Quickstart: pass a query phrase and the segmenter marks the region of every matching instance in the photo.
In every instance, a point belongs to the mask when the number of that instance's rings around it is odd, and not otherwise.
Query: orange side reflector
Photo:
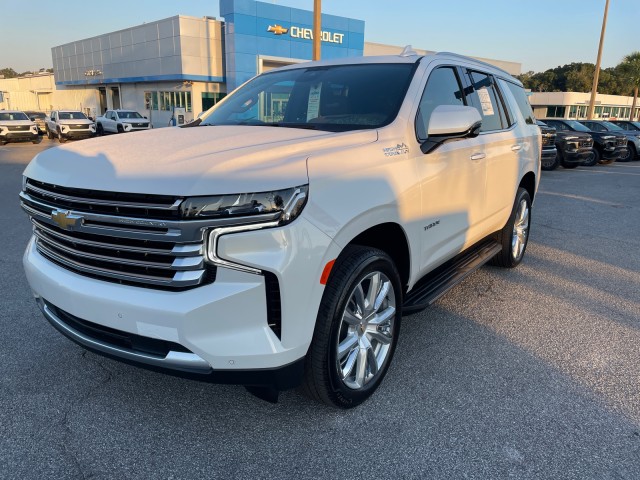
[[[329,261],[325,266],[322,273],[320,280],[320,284],[325,285],[326,285],[327,282],[333,266],[334,266],[335,260],[336,259]]]

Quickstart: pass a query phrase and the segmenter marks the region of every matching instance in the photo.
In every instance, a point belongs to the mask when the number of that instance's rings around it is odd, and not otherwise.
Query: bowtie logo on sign
[[[277,25],[269,25],[267,30],[268,32],[272,32],[276,35],[280,35],[285,34],[290,30],[288,29],[276,24]]]
[[[304,28],[296,26],[291,26],[290,28],[286,28],[280,25],[277,24],[273,25],[269,25],[266,31],[278,36],[289,33],[290,37],[308,40],[313,40],[313,30],[309,28]],[[321,31],[321,41],[329,43],[343,44],[344,34],[340,33],[334,33],[327,31]]]

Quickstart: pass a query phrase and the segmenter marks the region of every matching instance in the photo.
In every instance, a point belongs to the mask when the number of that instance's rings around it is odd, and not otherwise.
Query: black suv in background
[[[556,136],[556,130],[540,121],[536,119],[536,123],[540,128],[542,137],[541,168],[544,170],[554,170],[559,164],[557,149],[555,144]]]
[[[640,121],[618,120],[611,120],[610,123],[612,123],[620,127],[625,130],[634,132],[638,132],[639,135],[640,133]]]
[[[574,168],[587,162],[592,155],[593,145],[593,137],[588,133],[572,131],[562,125],[556,129],[555,120],[544,120],[544,124],[549,128],[555,128],[555,145],[557,149],[558,158],[557,163],[561,165],[565,168]]]
[[[585,120],[580,122],[590,129],[597,132],[609,132],[613,134],[623,135],[627,138],[626,145],[625,143],[626,149],[621,150],[621,154],[617,161],[624,162],[634,160],[640,151],[640,132],[635,132],[626,130],[619,126],[611,122],[603,120]]]
[[[593,139],[593,146],[590,156],[582,163],[587,166],[592,166],[600,163],[605,164],[609,164],[613,162],[621,156],[622,150],[618,143],[623,143],[626,150],[626,136],[607,132],[597,132],[588,128],[581,123],[575,120],[559,119],[542,119],[546,124],[555,128],[559,132],[563,131],[572,133],[588,133]]]

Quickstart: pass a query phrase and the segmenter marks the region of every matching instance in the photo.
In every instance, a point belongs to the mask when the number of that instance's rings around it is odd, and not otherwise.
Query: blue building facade
[[[260,72],[262,62],[287,63],[287,61],[312,60],[313,26],[313,12],[305,10],[249,0],[220,0],[220,15],[224,18],[225,80],[229,92]],[[322,39],[321,44],[321,59],[331,59],[358,56],[362,56],[364,51],[364,38],[365,22],[360,20],[323,14],[321,18]]]

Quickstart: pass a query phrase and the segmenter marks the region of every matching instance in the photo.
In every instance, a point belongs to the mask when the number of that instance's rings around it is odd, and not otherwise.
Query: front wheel
[[[60,144],[61,142],[61,144],[66,142],[66,138],[62,135],[61,131],[58,131],[57,133],[57,137]]]
[[[511,214],[504,228],[496,234],[496,238],[502,247],[501,251],[491,260],[492,265],[508,268],[514,268],[522,261],[528,242],[531,217],[531,199],[529,193],[523,188],[519,188],[516,197]]]
[[[342,408],[352,408],[362,403],[374,393],[384,378],[394,353],[400,329],[402,293],[399,274],[391,258],[383,251],[373,248],[349,245],[336,261],[325,289],[318,314],[312,342],[307,357],[304,382],[302,386],[303,393],[316,400]]]
[[[632,153],[633,144],[629,143],[627,146],[627,148],[626,152],[621,155],[617,160],[619,162],[626,162],[630,161],[635,157],[635,153]]]
[[[98,123],[96,127],[96,134],[97,136],[101,136],[104,135],[104,129],[102,125],[103,124]]]
[[[557,154],[551,159],[547,158],[548,159],[542,159],[541,164],[541,169],[546,171],[550,171],[554,170],[558,167],[560,163],[559,154],[555,153]]]
[[[601,155],[599,151],[595,148],[593,148],[590,154],[587,158],[583,163],[584,166],[594,166],[599,163],[601,159]]]

